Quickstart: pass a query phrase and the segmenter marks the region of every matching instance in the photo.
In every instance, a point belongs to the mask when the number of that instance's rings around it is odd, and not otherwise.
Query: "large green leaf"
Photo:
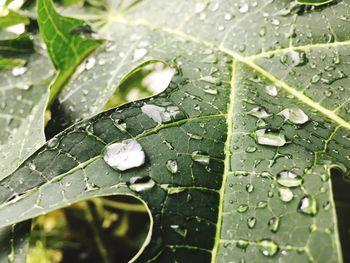
[[[150,210],[153,226],[147,241],[137,257],[137,261],[178,262],[238,261],[257,262],[265,261],[296,262],[342,262],[330,175],[334,169],[346,171],[350,167],[348,154],[349,142],[348,90],[349,76],[348,1],[337,1],[317,7],[302,6],[286,0],[282,1],[199,1],[195,4],[189,1],[139,1],[130,8],[120,10],[111,6],[105,16],[109,21],[102,29],[111,40],[97,50],[88,62],[88,67],[70,81],[60,96],[58,111],[70,121],[91,115],[94,110],[104,105],[124,76],[146,61],[161,60],[171,65],[177,72],[167,90],[153,98],[128,104],[100,114],[69,128],[52,139],[22,164],[20,168],[0,182],[1,194],[0,225],[4,226],[37,216],[80,200],[103,195],[124,194],[133,195],[143,200]],[[108,145],[122,142],[126,148],[132,144],[135,150],[132,162],[123,163],[122,171],[111,168],[104,159]]]

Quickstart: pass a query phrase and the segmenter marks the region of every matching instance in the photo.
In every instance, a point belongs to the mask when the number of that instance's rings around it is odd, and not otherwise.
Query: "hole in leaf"
[[[157,61],[148,61],[141,65],[136,69],[128,73],[121,82],[121,84],[115,89],[115,93],[108,100],[103,109],[99,109],[98,112],[116,107],[122,104],[152,96],[160,93],[167,88],[174,74],[174,70],[170,68],[167,64]],[[45,130],[46,138],[49,139],[77,121],[76,118],[72,112],[70,112],[68,104],[60,105],[57,99],[51,107],[51,112],[47,114],[49,120]],[[95,96],[95,92],[82,91],[86,94],[83,96]],[[88,105],[83,104],[79,107],[87,107]]]
[[[57,210],[37,218],[33,220],[33,228],[30,242],[30,246],[27,263],[42,262],[82,262],[86,263],[101,262],[127,262],[134,257],[141,248],[148,235],[150,224],[150,218],[146,206],[138,199],[128,196],[113,196],[109,197],[97,198],[79,202],[63,209]]]

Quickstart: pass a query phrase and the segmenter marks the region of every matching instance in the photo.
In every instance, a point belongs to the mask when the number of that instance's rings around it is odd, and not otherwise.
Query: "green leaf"
[[[37,0],[37,13],[39,26],[41,35],[47,45],[47,49],[51,59],[57,71],[57,76],[51,87],[49,106],[53,102],[61,88],[84,58],[100,45],[104,41],[84,37],[78,34],[83,34],[82,29],[84,25],[84,21],[78,19],[66,17],[59,14],[54,7],[51,0]]]
[[[5,58],[0,56],[0,69],[11,69],[11,68],[24,66],[26,63],[26,61],[22,59],[13,59]]]
[[[29,35],[27,34],[21,34],[21,35],[11,38],[1,39],[0,42],[0,54],[9,56],[10,55],[16,55],[32,53],[34,50],[33,41]]]
[[[0,29],[2,29],[19,24],[27,24],[29,23],[29,19],[25,16],[7,8],[6,6],[2,6],[1,8],[0,6]]]
[[[125,11],[111,9],[106,16],[109,22],[100,30],[108,33],[110,41],[102,46],[90,57],[84,70],[70,81],[58,99],[59,109],[64,117],[89,116],[104,104],[124,77],[144,63],[160,60],[166,62],[176,70],[176,74],[166,91],[152,98],[135,102],[104,112],[70,127],[52,139],[27,160],[13,173],[0,182],[0,227],[25,220],[84,199],[100,196],[124,194],[136,196],[148,206],[152,221],[149,238],[135,259],[140,262],[207,262],[211,261],[282,262],[342,262],[331,176],[335,169],[346,173],[350,167],[348,155],[350,130],[348,103],[349,66],[348,3],[343,1],[317,8],[306,8],[289,1],[266,1],[254,2],[218,1],[193,3],[189,1],[141,1]],[[110,145],[125,150],[132,148],[132,155],[121,156],[115,152],[115,161],[108,157]]]

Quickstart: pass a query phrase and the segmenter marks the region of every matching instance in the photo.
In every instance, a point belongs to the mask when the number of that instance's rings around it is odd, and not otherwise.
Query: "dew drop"
[[[298,207],[298,211],[305,214],[312,216],[314,216],[316,215],[318,211],[318,207],[317,202],[315,198],[309,195],[305,195],[307,196],[302,197],[299,203]]]
[[[291,108],[287,108],[281,111],[279,114],[280,115],[284,116],[285,118],[295,124],[303,124],[309,121],[309,118],[300,108],[296,107],[289,107]]]
[[[238,240],[236,243],[236,247],[241,249],[246,250],[249,245],[249,241],[241,239],[242,240]]]
[[[279,193],[280,200],[286,203],[287,203],[293,200],[294,196],[293,192],[288,188],[280,188],[278,189]]]
[[[258,149],[254,146],[248,146],[245,151],[248,153],[253,153]]]
[[[14,67],[12,70],[12,75],[15,76],[20,76],[24,74],[28,69],[29,68],[23,67]]]
[[[254,188],[255,187],[251,184],[247,184],[246,187],[246,191],[249,193],[253,192]]]
[[[85,69],[88,70],[92,69],[95,65],[96,63],[96,59],[92,57],[88,59],[87,59],[85,63]]]
[[[141,145],[136,141],[132,139],[128,139],[119,143],[115,143],[108,146],[104,155],[104,161],[111,167],[116,170],[123,171],[127,170],[132,168],[139,167],[145,163],[145,154],[143,150]]]
[[[140,49],[135,49],[133,57],[133,62],[139,61],[140,60],[145,57],[148,53],[147,49],[143,48],[138,48]]]
[[[251,229],[255,227],[257,220],[255,217],[251,217],[247,219],[247,223],[248,227],[249,228]]]
[[[191,156],[192,160],[199,163],[204,165],[208,165],[210,162],[210,157],[204,153],[200,151],[194,151]]]
[[[269,257],[273,256],[277,254],[279,250],[279,248],[278,244],[270,239],[262,239],[257,243],[258,247],[258,248],[263,255]]]
[[[160,124],[161,123],[166,123],[172,120],[178,120],[184,117],[184,114],[180,111],[178,107],[174,106],[170,106],[166,108],[150,104],[146,104],[141,107],[141,111],[154,121]]]
[[[239,12],[242,13],[247,13],[249,9],[249,7],[248,3],[241,3],[241,5],[239,7]]]
[[[268,95],[272,96],[274,97],[278,95],[278,90],[276,86],[272,85],[267,85],[265,88],[266,91]]]
[[[268,224],[269,228],[272,233],[276,233],[278,230],[280,223],[280,218],[278,217],[272,217],[268,222]]]
[[[211,76],[203,76],[205,77],[201,77],[199,80],[204,82],[212,84],[218,86],[220,86],[222,83],[221,79]]]
[[[166,167],[168,170],[169,171],[173,174],[177,173],[178,169],[177,161],[175,160],[168,160],[166,163]]]
[[[266,133],[266,129],[260,129],[255,132],[257,142],[262,145],[276,146],[278,147],[283,146],[286,144],[286,140],[284,135],[283,134],[271,133],[273,132]]]
[[[237,212],[242,213],[246,212],[249,208],[250,207],[246,204],[241,204],[243,205],[239,205],[238,209],[237,207]]]
[[[297,187],[301,186],[303,182],[303,178],[302,177],[295,174],[291,171],[281,171],[277,176],[277,183],[283,186],[291,188],[292,187]]]
[[[270,116],[271,116],[271,115],[267,113],[265,109],[261,107],[257,107],[253,108],[250,112],[249,110],[248,114],[258,118],[261,119],[266,118]]]
[[[131,190],[133,191],[140,192],[145,191],[151,189],[155,186],[155,182],[149,177],[148,176],[146,177],[132,177],[129,181],[128,185]]]
[[[291,51],[290,50],[289,55],[293,62],[294,66],[302,66],[308,63],[308,58],[307,60],[306,53],[303,51]]]
[[[59,140],[55,137],[51,139],[47,142],[48,149],[49,148],[51,149],[57,147],[59,143]]]
[[[176,233],[185,238],[187,235],[188,230],[187,229],[182,227],[178,225],[170,225],[170,226]]]

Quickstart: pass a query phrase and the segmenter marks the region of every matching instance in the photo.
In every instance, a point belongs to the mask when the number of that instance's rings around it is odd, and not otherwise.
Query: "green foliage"
[[[237,1],[233,0],[197,1],[133,1],[80,2],[78,11],[73,2],[64,0],[61,10],[80,18],[69,18],[58,13],[50,0],[37,0],[37,13],[40,36],[35,35],[35,30],[28,28],[34,42],[31,52],[11,52],[20,42],[0,41],[1,56],[26,61],[26,66],[3,66],[0,88],[4,94],[0,117],[5,120],[0,129],[0,149],[5,159],[0,165],[0,226],[4,227],[0,237],[5,249],[0,254],[0,259],[12,261],[16,254],[20,263],[22,255],[13,245],[19,237],[29,232],[17,233],[14,224],[27,224],[28,220],[80,201],[91,200],[75,206],[74,221],[91,229],[91,236],[76,229],[64,235],[68,240],[85,239],[88,248],[95,247],[99,254],[95,261],[114,262],[116,257],[110,245],[127,240],[121,234],[126,226],[120,223],[114,232],[119,234],[110,238],[102,226],[111,213],[102,209],[113,203],[121,217],[134,206],[114,200],[92,198],[110,196],[133,196],[148,208],[141,215],[150,217],[150,229],[141,237],[146,240],[132,260],[140,262],[339,262],[348,261],[349,255],[345,248],[349,243],[349,214],[348,180],[344,180],[350,167],[349,79],[349,1]],[[148,90],[144,88],[144,66],[159,61],[173,69],[174,75],[166,90],[155,96],[113,107],[126,101],[126,90],[135,85],[148,96]],[[44,40],[57,77],[48,85],[53,78],[53,72],[43,51],[40,37]],[[51,119],[46,129],[47,141],[44,145],[44,109],[51,110]],[[92,39],[91,27],[106,41]],[[38,227],[33,234],[44,232],[44,221]],[[67,228],[70,221],[61,220],[58,227]]]

